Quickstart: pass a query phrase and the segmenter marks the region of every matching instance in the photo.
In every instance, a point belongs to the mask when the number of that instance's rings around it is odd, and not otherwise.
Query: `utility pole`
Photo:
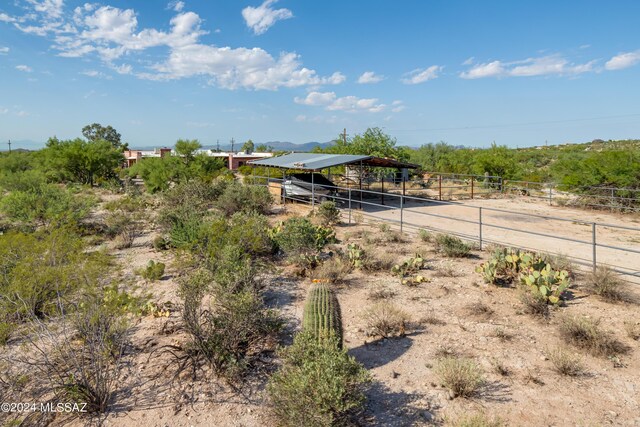
[[[12,141],[8,140],[9,154],[11,153],[11,142]]]
[[[232,136],[231,143],[231,152],[234,153],[235,153],[234,148],[234,146],[235,142],[233,137]]]
[[[217,139],[217,147],[216,151],[219,152],[220,152],[220,148],[219,139]]]
[[[346,128],[344,128],[343,133],[343,141],[346,146],[347,141],[346,138],[347,137]]]

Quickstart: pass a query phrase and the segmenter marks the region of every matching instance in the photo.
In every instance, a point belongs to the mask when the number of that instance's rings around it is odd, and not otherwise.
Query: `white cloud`
[[[21,110],[16,113],[16,115],[19,117],[26,117],[30,115],[27,111]]]
[[[304,98],[294,97],[294,102],[304,105],[311,106],[323,106],[326,110],[333,111],[358,112],[358,111],[377,112],[383,111],[387,105],[379,103],[377,98],[360,98],[353,96],[337,97],[334,92],[320,92],[312,91]]]
[[[524,60],[511,62],[503,62],[498,60],[487,63],[474,65],[467,71],[460,73],[460,77],[466,79],[474,79],[490,77],[524,77],[554,75],[577,75],[587,72],[594,71],[595,61],[591,61],[587,63],[579,64],[570,63],[567,59],[559,55],[549,55],[547,56],[532,58],[528,58]]]
[[[9,111],[9,109],[7,108],[0,107],[0,114],[7,114]]]
[[[29,73],[33,72],[33,69],[30,67],[26,65],[18,65],[14,68],[20,71]]]
[[[385,77],[381,75],[377,75],[372,71],[366,71],[358,78],[357,82],[360,84],[370,84],[377,83],[385,79]]]
[[[209,84],[228,89],[273,90],[283,87],[333,85],[342,83],[347,79],[341,72],[335,72],[328,76],[320,76],[312,69],[303,66],[299,57],[296,53],[282,52],[277,58],[259,47],[251,48],[207,45],[200,43],[200,37],[209,33],[201,28],[202,20],[196,13],[182,10],[185,5],[172,4],[174,10],[181,9],[170,19],[168,31],[151,28],[139,29],[136,10],[89,4],[74,8],[72,16],[59,15],[63,0],[45,0],[39,3],[35,0],[28,0],[32,7],[20,20],[21,24],[13,24],[22,31],[52,39],[52,49],[59,51],[58,56],[84,58],[96,55],[111,69],[121,74],[132,74],[139,78],[153,80],[169,80],[202,76]],[[167,47],[169,52],[166,57],[153,64],[146,59],[140,62],[147,69],[136,69],[131,65],[115,65],[116,61],[126,56],[134,61],[135,55],[156,47]],[[262,28],[269,22],[269,18],[256,21],[257,28]],[[255,9],[271,10],[272,0]]]
[[[0,22],[12,23],[16,21],[16,19],[10,16],[5,13],[0,13]]]
[[[631,52],[621,53],[613,57],[605,63],[605,69],[610,70],[619,70],[631,67],[640,62],[640,49],[639,51]]]
[[[257,8],[249,6],[242,10],[242,15],[245,20],[247,26],[252,29],[255,34],[259,35],[264,33],[279,20],[289,19],[293,17],[293,13],[288,9],[284,8],[280,9],[272,9],[271,5],[275,4],[278,0],[266,0]]]
[[[403,102],[404,101],[396,100],[394,101],[393,101],[391,105],[392,107],[391,111],[397,113],[398,113],[406,109],[406,107]]]
[[[181,12],[184,8],[185,4],[183,1],[171,1],[166,8],[171,9],[177,12]]]
[[[90,77],[105,79],[110,80],[112,79],[112,76],[106,74],[100,71],[94,70],[89,70],[79,73],[81,74]]]
[[[444,68],[441,66],[434,65],[429,67],[425,69],[416,69],[410,72],[405,74],[401,81],[405,84],[417,84],[425,82],[429,80],[435,79],[438,77],[438,73]]]
[[[0,55],[4,55],[9,54],[7,53],[11,50],[10,49],[9,47],[0,47]]]

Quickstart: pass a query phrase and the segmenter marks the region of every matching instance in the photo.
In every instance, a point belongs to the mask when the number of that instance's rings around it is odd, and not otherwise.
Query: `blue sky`
[[[442,141],[457,145],[487,146],[494,142],[515,147],[606,139],[640,138],[640,1],[429,1],[425,0],[309,1],[296,0],[160,1],[112,1],[89,3],[66,0],[7,0],[0,4],[0,142],[26,140],[42,142],[54,134],[60,138],[76,138],[84,125],[97,122],[114,126],[132,146],[172,145],[178,138],[196,138],[206,145],[235,140],[310,142],[332,140],[344,127],[351,136],[378,125],[405,146]]]

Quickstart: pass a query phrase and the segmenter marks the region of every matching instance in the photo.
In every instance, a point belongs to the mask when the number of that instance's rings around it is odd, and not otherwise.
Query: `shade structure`
[[[286,155],[248,162],[248,164],[256,166],[261,166],[312,171],[317,171],[331,167],[352,164],[375,167],[404,168],[417,168],[419,165],[401,162],[394,159],[390,159],[371,156],[361,155],[331,154],[317,153],[292,153]]]

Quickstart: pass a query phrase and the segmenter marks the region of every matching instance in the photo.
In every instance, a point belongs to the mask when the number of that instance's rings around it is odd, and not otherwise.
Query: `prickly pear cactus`
[[[360,268],[363,266],[363,262],[365,254],[363,249],[359,245],[352,243],[347,246],[347,252],[349,260],[351,264],[355,268]]]
[[[570,285],[568,272],[564,270],[560,271],[552,269],[550,264],[546,264],[543,269],[537,270],[530,266],[527,272],[523,273],[521,277],[521,283],[528,286],[532,291],[538,294],[542,297],[549,303],[555,305],[559,304],[562,298],[562,294]]]
[[[329,336],[333,331],[342,347],[342,328],[341,315],[339,303],[334,293],[326,283],[314,283],[309,291],[303,313],[303,330],[311,332],[319,338]]]

